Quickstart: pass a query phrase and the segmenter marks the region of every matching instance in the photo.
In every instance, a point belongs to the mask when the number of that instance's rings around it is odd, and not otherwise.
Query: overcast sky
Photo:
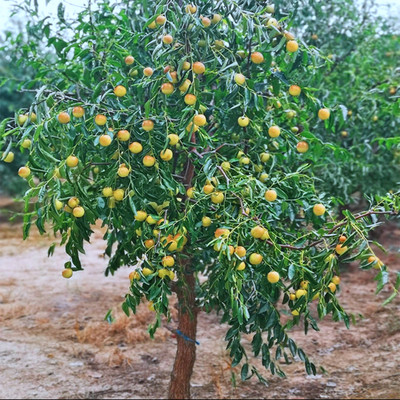
[[[12,27],[12,23],[9,18],[10,13],[12,8],[12,4],[18,3],[18,0],[0,0],[0,31]],[[390,15],[397,18],[400,22],[400,0],[375,0],[380,5],[378,12],[383,15]],[[43,16],[50,15],[57,15],[57,7],[61,0],[38,0],[39,8]],[[67,15],[72,15],[80,10],[83,6],[87,4],[87,0],[63,0]],[[92,1],[95,5],[96,0]]]

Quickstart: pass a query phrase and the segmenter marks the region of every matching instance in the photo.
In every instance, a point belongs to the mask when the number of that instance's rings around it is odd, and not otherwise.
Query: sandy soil
[[[102,256],[104,245],[98,228],[84,259],[85,271],[75,274],[69,281],[61,278],[62,265],[68,258],[59,247],[52,258],[47,258],[47,249],[53,240],[50,236],[41,237],[34,232],[29,241],[21,242],[20,226],[3,223],[0,228],[0,398],[165,398],[175,349],[175,340],[167,330],[161,328],[156,339],[151,341],[146,332],[146,326],[153,321],[153,313],[143,304],[139,314],[128,319],[119,309],[128,288],[128,269],[122,269],[113,277],[105,278],[103,274],[107,262]],[[375,296],[374,271],[359,271],[355,265],[343,270],[340,298],[347,309],[356,315],[357,323],[348,330],[341,324],[326,320],[321,323],[321,333],[310,332],[306,338],[299,327],[291,333],[318,367],[318,376],[306,376],[301,361],[282,366],[287,373],[287,380],[265,374],[269,381],[268,388],[255,379],[245,382],[238,380],[236,389],[231,382],[231,370],[223,339],[226,328],[220,324],[216,315],[200,315],[198,339],[200,343],[192,385],[192,398],[400,398],[400,298],[384,308],[381,304],[391,291],[387,288],[382,294]],[[391,224],[384,232],[382,239],[391,252],[381,256],[394,271],[400,271],[400,230]],[[110,308],[116,320],[111,326],[103,319]]]

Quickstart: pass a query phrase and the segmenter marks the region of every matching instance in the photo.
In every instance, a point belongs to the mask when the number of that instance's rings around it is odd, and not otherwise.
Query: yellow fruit
[[[211,201],[215,204],[219,204],[223,202],[224,200],[224,194],[221,192],[215,192],[211,194]]]
[[[303,141],[301,141],[297,143],[296,148],[299,153],[305,153],[309,150],[309,146],[307,142]]]
[[[214,44],[216,48],[216,49],[220,50],[224,48],[225,46],[225,44],[223,40],[216,40],[215,39]]]
[[[102,189],[102,193],[104,197],[111,197],[113,194],[113,189],[110,187],[105,187]]]
[[[221,251],[222,246],[221,242],[220,244],[216,243],[215,243],[213,247],[214,251],[218,251],[217,252]]]
[[[116,189],[113,193],[113,197],[114,197],[116,201],[122,201],[124,197],[125,191],[124,193],[124,189]]]
[[[101,135],[99,139],[99,144],[104,147],[107,147],[111,144],[112,140],[112,139],[109,135],[105,134],[103,135]]]
[[[28,115],[24,114],[22,114],[18,116],[18,122],[20,125],[24,125],[25,123],[28,119]]]
[[[200,127],[206,125],[207,121],[206,117],[202,114],[197,114],[199,115],[195,115],[193,119],[194,124]]]
[[[340,283],[340,277],[335,275],[332,279],[331,281],[336,285],[339,285]]]
[[[214,190],[214,186],[210,184],[208,184],[203,186],[203,192],[206,194],[211,194]]]
[[[68,167],[73,168],[77,166],[79,162],[78,158],[76,156],[72,155],[69,155],[66,160],[66,164]]]
[[[318,39],[318,35],[317,34],[313,34],[311,37],[312,40],[317,40]]]
[[[305,280],[304,280],[300,282],[300,287],[305,290],[307,290],[309,285],[309,282]]]
[[[246,266],[245,262],[240,262],[237,268],[238,271],[243,271],[246,267]]]
[[[146,131],[148,131],[148,132],[153,130],[154,128],[154,122],[151,120],[144,120],[142,124],[142,128]]]
[[[166,44],[171,44],[173,41],[173,37],[169,34],[165,35],[164,35],[162,39],[163,43]]]
[[[182,92],[186,92],[189,88],[192,82],[188,79],[187,79],[179,86],[179,90]]]
[[[144,276],[148,276],[152,274],[154,272],[149,268],[145,267],[142,269],[142,273]]]
[[[72,269],[68,268],[62,271],[62,276],[67,279],[71,278],[73,274],[73,273]]]
[[[291,85],[289,89],[289,94],[295,97],[299,96],[301,92],[301,88],[299,86],[295,85]]]
[[[263,261],[263,257],[259,254],[257,253],[253,253],[250,255],[249,262],[253,265],[258,265]]]
[[[292,53],[297,51],[299,46],[298,47],[298,43],[295,40],[291,40],[287,42],[286,47],[287,51]]]
[[[165,267],[170,267],[174,266],[175,262],[174,258],[171,256],[164,256],[162,259],[162,265]]]
[[[316,293],[312,298],[313,301],[319,299],[319,293]]]
[[[341,255],[345,253],[348,249],[348,247],[346,246],[342,246],[341,244],[337,244],[339,245],[336,245],[335,252],[336,250],[337,254]]]
[[[58,211],[62,209],[64,205],[63,202],[59,201],[61,200],[56,199],[54,203],[56,210]]]
[[[73,209],[73,215],[77,218],[83,217],[83,216],[85,213],[85,211],[83,207],[79,206],[78,206]]]
[[[215,238],[221,237],[221,236],[226,238],[227,237],[228,237],[230,232],[229,229],[223,228],[217,228],[214,234]]]
[[[293,316],[299,316],[299,311],[298,310],[294,310],[291,312]]]
[[[231,166],[229,162],[226,161],[221,163],[221,168],[226,172],[230,170]]]
[[[29,116],[30,121],[32,122],[36,122],[37,120],[37,116],[33,111]]]
[[[174,89],[174,87],[172,83],[163,83],[161,87],[161,92],[166,95],[169,95],[173,93]]]
[[[103,114],[99,114],[97,115],[96,115],[95,119],[95,123],[100,126],[102,126],[106,124],[107,120],[106,116],[102,115]]]
[[[265,163],[266,162],[270,159],[271,155],[268,153],[261,153],[260,156],[261,162]]]
[[[154,29],[158,26],[157,25],[155,21],[152,21],[148,26],[148,28],[153,29]]]
[[[267,27],[272,27],[270,26],[279,27],[279,25],[278,21],[274,18],[269,18],[266,24]]]
[[[321,120],[325,120],[329,119],[330,115],[330,110],[326,108],[323,108],[318,111],[318,116]]]
[[[138,271],[132,271],[129,275],[129,277],[130,281],[137,280],[141,279],[140,278],[140,275]]]
[[[155,225],[157,222],[158,221],[151,216],[149,214],[146,219],[146,222],[151,225]]]
[[[272,202],[276,200],[277,198],[277,192],[275,190],[271,189],[266,191],[264,196],[267,201]]]
[[[211,21],[213,23],[211,24],[216,24],[221,21],[222,17],[220,14],[214,14]]]
[[[247,157],[241,157],[239,161],[240,165],[241,164],[247,165],[250,164],[250,159]]]
[[[170,134],[168,135],[169,141],[169,145],[174,146],[177,144],[178,144],[179,140],[179,136],[175,134]]]
[[[234,78],[235,82],[239,85],[244,85],[245,81],[246,83],[246,77],[242,74],[239,73],[235,74]]]
[[[374,115],[372,118],[373,123],[374,122],[378,121],[378,116]]]
[[[237,246],[235,250],[235,255],[236,253],[239,258],[245,257],[246,253],[246,249],[242,246]]]
[[[269,176],[267,173],[262,173],[260,176],[259,180],[263,183],[264,183],[268,180]]]
[[[189,62],[185,61],[184,62],[182,66],[182,69],[186,71],[190,69],[191,68],[191,64]]]
[[[83,108],[84,107],[78,106],[77,106],[73,108],[73,112],[72,113],[75,118],[82,118],[84,116],[85,112]]]
[[[347,137],[348,136],[348,132],[344,130],[345,131],[341,131],[341,136],[343,137]]]
[[[205,227],[209,227],[212,223],[212,221],[210,217],[204,216],[202,219],[202,226]]]
[[[193,133],[194,133],[198,131],[199,127],[192,122],[191,122],[187,125],[186,130],[187,132],[191,132],[193,129]]]
[[[238,124],[242,127],[247,127],[249,125],[250,121],[248,117],[244,116],[238,118]]]
[[[196,6],[192,4],[189,4],[185,6],[186,13],[194,14],[196,12],[197,8]]]
[[[22,143],[21,142],[21,147],[25,148],[26,149],[30,148],[31,147],[31,143],[32,143],[30,139],[24,139]]]
[[[116,204],[116,201],[114,197],[112,196],[108,198],[108,206],[110,209],[115,208]]]
[[[289,40],[294,40],[295,38],[295,37],[291,32],[287,31],[284,32],[284,36],[287,40],[291,41]]]
[[[119,167],[117,172],[118,176],[119,176],[123,178],[128,176],[130,172],[130,171],[126,166],[125,164],[121,164]]]
[[[129,149],[132,153],[136,154],[140,153],[143,149],[143,146],[138,142],[133,142],[129,144]]]
[[[321,216],[325,213],[326,209],[324,205],[322,204],[315,204],[313,208],[313,213],[317,216]]]
[[[121,85],[119,85],[114,88],[114,94],[118,97],[122,97],[126,95],[127,91],[125,87]]]
[[[27,178],[30,175],[31,171],[29,167],[25,166],[21,167],[20,167],[18,171],[18,175],[23,178]]]
[[[293,301],[297,298],[296,297],[295,293],[290,293],[289,295],[289,299]]]
[[[150,248],[154,246],[155,245],[155,241],[152,239],[148,239],[144,241],[145,247],[149,249]]]
[[[123,142],[128,141],[130,138],[130,133],[126,130],[120,130],[119,132],[118,130],[117,136],[118,140],[122,141]]]
[[[333,294],[336,290],[336,286],[335,283],[332,282],[328,284],[328,287]]]
[[[270,239],[269,232],[265,229],[264,233],[260,239],[262,240],[266,240]]]
[[[192,186],[190,189],[189,187],[186,191],[186,196],[189,198],[194,198],[194,189]]]
[[[275,138],[279,136],[280,134],[280,128],[278,126],[274,125],[269,128],[268,133],[270,137]]]
[[[154,165],[156,161],[154,157],[152,156],[146,155],[143,159],[143,165],[147,167],[151,167],[154,166]]]
[[[196,63],[193,63],[192,69],[195,74],[203,74],[205,71],[205,67],[203,63],[199,62],[194,62]]]
[[[277,283],[279,281],[280,277],[279,273],[275,271],[272,271],[268,273],[267,278],[268,281],[273,284]]]
[[[298,289],[295,294],[297,299],[299,299],[301,297],[306,295],[307,293],[307,291],[303,289]]]
[[[201,17],[201,22],[203,26],[207,28],[208,27],[211,25],[211,20],[209,18],[205,17]]]
[[[264,62],[264,56],[259,52],[255,52],[251,54],[251,61],[255,64],[260,64]]]
[[[152,76],[154,72],[152,68],[150,67],[146,67],[145,69],[144,67],[143,73],[146,77],[150,77]]]
[[[157,17],[155,21],[158,25],[164,25],[166,21],[166,17],[164,15],[161,15],[157,16]]]
[[[80,200],[76,197],[71,197],[68,201],[67,203],[70,208],[72,209],[76,207],[80,204]]]
[[[165,150],[160,152],[160,155],[161,159],[165,161],[169,161],[173,158],[173,154],[172,150],[168,149]]]
[[[126,65],[131,65],[133,64],[135,60],[133,56],[129,55],[125,57],[124,61]]]
[[[55,168],[53,171],[53,177],[60,178],[61,178],[61,174],[60,173],[59,168]]]
[[[265,230],[264,228],[260,226],[256,226],[251,229],[251,236],[253,236],[255,238],[261,238],[264,234]]]
[[[66,112],[62,112],[58,114],[58,121],[62,124],[66,124],[70,122],[70,117],[68,113]]]
[[[194,105],[196,103],[197,99],[195,95],[191,94],[186,94],[184,98],[184,102],[188,105]]]
[[[137,211],[137,212],[134,218],[136,218],[134,219],[141,222],[145,220],[146,220],[147,216],[147,213],[145,211],[141,210],[139,211]]]
[[[339,242],[342,243],[344,243],[347,239],[347,237],[343,235],[342,234],[339,238]]]

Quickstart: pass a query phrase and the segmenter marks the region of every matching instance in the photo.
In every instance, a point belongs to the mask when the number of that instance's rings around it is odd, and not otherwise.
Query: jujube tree
[[[169,398],[189,398],[190,379],[195,359],[197,313],[218,310],[229,327],[226,338],[233,365],[240,365],[243,380],[255,375],[263,381],[262,373],[251,363],[241,341],[242,334],[253,334],[252,351],[273,374],[285,375],[275,360],[299,356],[309,374],[315,373],[316,367],[288,335],[288,330],[303,318],[305,330],[318,329],[315,308],[320,319],[331,313],[334,319],[350,323],[335,294],[340,283],[338,261],[360,260],[362,268],[377,268],[378,290],[389,280],[385,265],[373,254],[367,234],[377,223],[376,214],[397,214],[400,200],[394,195],[378,198],[369,211],[356,215],[345,212],[344,221],[337,221],[334,200],[315,190],[311,165],[322,146],[340,152],[333,144],[326,145],[312,133],[317,121],[335,117],[336,105],[322,104],[308,85],[324,61],[285,29],[285,13],[257,2],[206,1],[189,4],[162,0],[157,3],[140,1],[98,4],[98,10],[85,9],[72,21],[66,21],[60,4],[57,29],[43,23],[48,45],[55,47],[58,59],[43,59],[31,52],[28,57],[37,72],[36,82],[40,85],[30,111],[37,115],[36,121],[3,121],[1,135],[5,161],[28,137],[31,142],[29,162],[18,171],[32,186],[25,196],[26,205],[34,201],[35,211],[25,213],[24,237],[34,222],[41,233],[49,221],[70,258],[62,273],[67,279],[82,269],[79,254],[84,252],[84,242],[90,240],[93,225],[99,218],[107,229],[104,238],[109,259],[106,276],[123,266],[130,267],[130,289],[121,308],[129,315],[144,298],[151,302],[156,318],[149,331],[152,336],[164,317],[170,319],[170,295],[175,291],[178,300],[177,349],[169,391]],[[296,107],[304,129],[296,130],[288,116]]]

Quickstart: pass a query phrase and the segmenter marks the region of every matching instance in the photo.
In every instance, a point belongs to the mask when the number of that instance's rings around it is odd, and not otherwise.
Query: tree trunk
[[[193,273],[188,271],[190,260],[185,261],[181,281],[183,285],[177,288],[178,306],[178,330],[188,338],[193,340],[188,340],[177,333],[177,351],[171,376],[168,399],[190,399],[190,381],[195,361],[196,351],[196,345],[194,341],[196,340],[197,317],[197,313],[195,301],[195,277]]]

